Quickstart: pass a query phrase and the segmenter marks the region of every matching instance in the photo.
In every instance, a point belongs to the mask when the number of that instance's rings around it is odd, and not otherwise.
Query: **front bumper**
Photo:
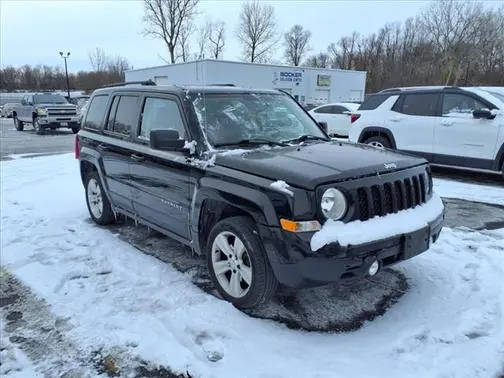
[[[363,278],[367,276],[370,265],[376,260],[380,262],[380,268],[386,267],[411,258],[429,249],[430,244],[437,241],[443,225],[444,213],[442,213],[427,226],[413,232],[394,236],[389,238],[354,246],[342,247],[337,244],[329,244],[317,251],[312,253],[309,242],[312,234],[302,237],[298,234],[294,234],[278,230],[271,230],[266,238],[263,233],[263,241],[273,270],[278,281],[282,284],[289,287],[298,288],[319,286],[334,282]],[[280,232],[283,240],[279,241]]]
[[[65,128],[79,126],[79,116],[39,116],[38,118],[40,126],[48,127]]]

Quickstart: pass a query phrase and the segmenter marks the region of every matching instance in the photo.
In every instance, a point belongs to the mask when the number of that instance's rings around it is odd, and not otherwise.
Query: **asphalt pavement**
[[[25,124],[24,131],[20,132],[15,129],[14,123],[11,118],[0,118],[0,160],[8,160],[12,158],[11,155],[30,154],[29,156],[36,156],[72,152],[74,148],[74,144],[75,136],[70,129],[48,130],[42,135],[37,135],[30,124]]]

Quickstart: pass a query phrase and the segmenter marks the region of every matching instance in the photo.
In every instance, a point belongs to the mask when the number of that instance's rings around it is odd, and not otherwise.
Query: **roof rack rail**
[[[155,86],[156,84],[155,82],[149,79],[150,80],[141,81],[137,81],[123,82],[115,83],[103,86],[100,88],[107,88],[124,86],[128,85],[132,85],[136,84],[148,86]]]
[[[230,83],[225,83],[221,84],[210,84],[207,86],[214,86],[229,87],[234,87],[237,85]]]

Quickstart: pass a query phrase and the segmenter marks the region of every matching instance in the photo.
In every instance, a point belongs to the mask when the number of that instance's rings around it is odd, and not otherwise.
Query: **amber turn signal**
[[[283,230],[291,232],[310,232],[317,231],[321,229],[321,224],[317,221],[303,221],[299,222],[286,219],[280,219],[280,223]]]

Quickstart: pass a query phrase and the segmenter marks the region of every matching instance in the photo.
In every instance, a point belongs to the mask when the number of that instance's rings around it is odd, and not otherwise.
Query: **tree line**
[[[0,86],[4,92],[11,92],[20,90],[37,91],[66,89],[66,76],[63,68],[58,66],[38,65],[36,66],[24,65],[20,67],[7,66],[0,70]],[[114,57],[107,55],[103,49],[97,48],[89,53],[88,55],[92,71],[80,71],[76,73],[69,73],[69,80],[70,90],[79,90],[90,91],[111,83],[120,82],[124,81],[124,72],[132,67],[129,63],[126,58],[118,56]]]
[[[404,23],[387,24],[374,33],[362,35],[356,31],[330,44],[326,50],[314,53],[310,45],[312,33],[301,25],[294,25],[284,34],[278,30],[274,6],[255,0],[243,3],[234,35],[242,47],[242,60],[254,63],[265,63],[272,62],[278,49],[283,46],[283,59],[280,63],[297,66],[359,70],[368,72],[366,88],[370,93],[387,87],[437,84],[452,85],[504,85],[504,5],[497,9],[484,7],[482,3],[466,0],[434,0],[415,17],[407,19]],[[223,59],[226,43],[226,24],[220,20],[207,20],[201,25],[195,25],[200,0],[144,0],[144,35],[160,39],[166,48],[166,53],[158,56],[169,64],[206,58]],[[108,57],[102,49],[96,49],[88,54],[93,71],[70,74],[71,88],[93,89],[106,84],[124,80],[124,71],[132,67],[124,57]],[[24,66],[19,68],[7,67],[1,70],[2,89],[61,89],[65,87],[64,73],[59,67],[37,66]]]

